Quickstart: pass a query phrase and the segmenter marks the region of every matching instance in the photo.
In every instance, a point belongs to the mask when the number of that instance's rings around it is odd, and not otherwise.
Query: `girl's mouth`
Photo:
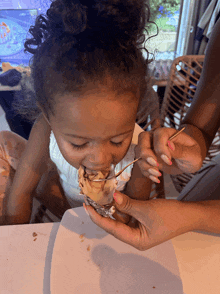
[[[90,173],[88,173],[88,168],[87,170],[85,166],[81,166],[78,171],[78,176],[79,186],[81,189],[81,194],[83,194],[89,197],[94,201],[100,204],[100,205],[104,205],[112,202],[113,196],[113,194],[115,190],[117,185],[117,181],[116,178],[112,179],[109,181],[96,181],[94,180],[102,179],[106,179],[113,174],[114,174],[115,170],[114,169],[114,165],[112,165],[110,170],[109,168],[107,172],[99,171],[97,171],[89,170]]]
[[[107,167],[94,168],[90,168],[83,165],[81,166],[83,167],[85,172],[90,175],[90,174],[93,175],[99,174],[97,173],[101,171],[103,174],[108,173],[114,168],[114,165],[112,165],[106,168]]]

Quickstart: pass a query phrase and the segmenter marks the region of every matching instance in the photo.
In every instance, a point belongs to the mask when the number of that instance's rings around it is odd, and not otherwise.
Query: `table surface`
[[[82,208],[76,208],[65,212],[58,230],[54,246],[51,265],[50,284],[51,294],[58,294],[62,293],[69,294],[76,293],[80,294],[89,293],[101,294],[106,293],[124,293],[135,294],[140,293],[155,294],[155,288],[158,293],[163,294],[167,293],[172,294],[183,294],[183,287],[174,248],[170,240],[159,245],[144,251],[140,251],[131,246],[120,241],[94,224]]]
[[[48,223],[44,224],[33,224],[27,225],[5,226],[0,227],[0,293],[3,294],[31,294],[45,294],[50,293],[50,265],[52,257],[53,246],[60,223]]]
[[[50,275],[52,256],[55,241],[60,223],[48,223],[46,224],[33,224],[27,225],[5,226],[0,227],[0,293],[3,294],[42,294],[50,294]],[[215,294],[220,293],[220,235],[203,234],[198,232],[190,232],[172,239],[172,243],[174,248],[179,268],[180,276],[182,280],[184,293],[189,294],[208,294]]]

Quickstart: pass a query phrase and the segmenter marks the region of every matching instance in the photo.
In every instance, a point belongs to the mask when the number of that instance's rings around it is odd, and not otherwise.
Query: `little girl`
[[[0,162],[2,171],[1,178],[1,195],[4,200],[2,224],[15,224],[28,223],[31,217],[33,196],[38,199],[55,214],[61,217],[67,208],[82,206],[84,197],[79,194],[80,190],[78,185],[77,170],[81,165],[91,170],[106,170],[114,163],[117,172],[134,159],[134,145],[132,141],[138,107],[147,90],[146,80],[147,72],[147,64],[142,55],[140,46],[143,41],[143,32],[145,28],[146,9],[144,0],[92,0],[88,1],[66,0],[54,0],[48,10],[46,17],[42,15],[38,16],[34,27],[29,28],[33,37],[25,41],[25,50],[33,54],[31,69],[35,95],[32,96],[41,112],[35,122],[28,141],[10,132],[4,132],[0,133],[1,147]],[[147,199],[151,189],[151,181],[141,174],[139,167],[135,164],[133,168],[128,169],[120,176],[117,189],[134,198],[141,199]],[[155,167],[155,176],[158,172]]]

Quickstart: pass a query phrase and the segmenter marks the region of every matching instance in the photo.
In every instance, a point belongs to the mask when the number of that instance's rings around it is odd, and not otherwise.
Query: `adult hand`
[[[192,137],[188,135],[184,131],[177,136],[173,140],[169,141],[170,137],[177,132],[175,129],[169,128],[159,128],[152,132],[144,132],[140,133],[138,140],[138,144],[135,149],[136,157],[140,157],[143,159],[138,161],[139,166],[143,174],[150,179],[155,182],[159,182],[158,178],[160,175],[158,170],[161,170],[167,173],[172,174],[179,174],[184,172],[188,173],[192,173],[197,171],[202,165],[203,158],[202,157],[202,151],[197,141]]]
[[[96,212],[91,206],[85,206],[93,222],[118,239],[138,249],[143,251],[179,235],[189,231],[199,229],[200,219],[200,214],[194,209],[190,209],[190,205],[194,208],[194,203],[181,202],[174,200],[158,199],[146,201],[140,201],[131,199],[127,196],[119,192],[114,194],[114,198],[116,202],[116,209],[133,217],[138,221],[138,226],[134,227],[124,224],[119,221],[103,217]]]

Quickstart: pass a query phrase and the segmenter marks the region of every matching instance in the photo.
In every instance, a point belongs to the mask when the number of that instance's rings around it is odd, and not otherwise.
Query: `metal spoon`
[[[108,178],[104,179],[99,179],[91,180],[95,182],[100,182],[110,180],[114,178],[117,178],[127,167],[141,159],[141,157],[140,157],[136,159],[127,165],[121,170],[116,174]],[[182,129],[177,132],[168,139],[170,142],[173,139],[183,131],[185,130],[185,127],[182,128]]]

